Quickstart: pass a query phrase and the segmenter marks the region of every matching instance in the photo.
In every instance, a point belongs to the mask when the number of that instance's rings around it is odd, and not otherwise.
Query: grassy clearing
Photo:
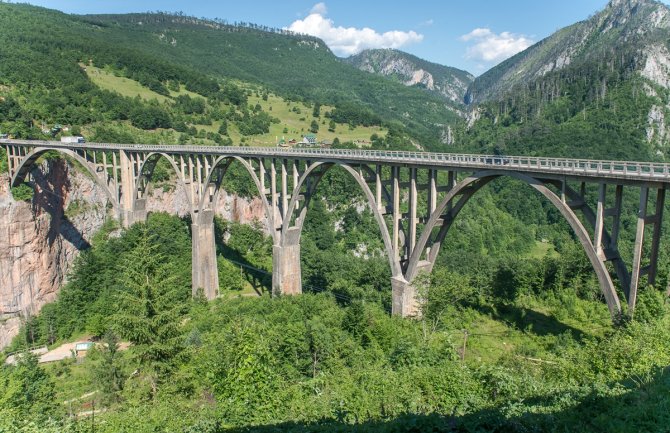
[[[142,85],[138,82],[124,77],[114,75],[111,70],[98,68],[91,65],[81,65],[85,70],[87,75],[92,82],[103,89],[119,93],[123,96],[134,98],[138,96],[146,101],[155,99],[164,104],[171,99],[152,91]]]
[[[300,102],[287,101],[276,95],[270,93],[265,101],[255,90],[249,92],[248,104],[250,108],[260,105],[264,111],[279,119],[279,123],[271,124],[269,132],[261,135],[243,136],[235,125],[230,123],[228,127],[228,134],[235,145],[244,143],[253,146],[275,146],[280,139],[284,138],[286,142],[294,139],[299,142],[305,134],[309,134],[312,121],[316,120],[319,125],[319,130],[316,135],[319,142],[325,140],[332,142],[336,137],[342,142],[356,142],[362,147],[369,145],[371,135],[376,134],[382,137],[388,132],[383,128],[376,126],[369,127],[359,126],[351,129],[348,125],[337,124],[334,131],[328,131],[330,119],[325,117],[325,113],[332,111],[335,107],[325,105],[321,106],[320,115],[317,119],[313,117],[313,107]],[[115,75],[111,69],[82,64],[90,80],[100,88],[118,93],[123,96],[132,98],[139,97],[145,101],[156,100],[162,103],[169,103],[172,97],[183,95],[202,97],[181,87],[179,92],[170,91],[171,97],[161,95],[143,86],[138,81]],[[210,125],[194,125],[197,129],[209,132],[218,132],[221,122],[217,120]],[[235,83],[248,89],[248,83]],[[212,144],[207,140],[203,140],[203,144]]]
[[[541,259],[545,257],[558,257],[558,254],[552,244],[548,242],[544,242],[536,241],[535,245],[532,248],[528,253],[527,256],[529,258]]]
[[[274,117],[280,119],[280,123],[271,125],[269,133],[245,138],[248,144],[255,146],[269,146],[276,145],[277,141],[283,137],[287,142],[292,139],[300,141],[304,135],[310,133],[311,121],[316,120],[319,125],[319,130],[316,134],[318,141],[327,140],[332,142],[336,137],[342,142],[358,142],[363,146],[368,145],[371,134],[376,134],[382,137],[386,135],[386,130],[378,126],[368,127],[359,126],[350,130],[348,125],[337,124],[334,132],[327,131],[330,119],[325,117],[325,113],[332,111],[334,107],[326,105],[321,106],[319,119],[313,117],[313,107],[299,102],[286,101],[277,95],[269,94],[266,102],[255,94],[249,97],[249,105],[253,107],[258,104],[267,112]],[[231,130],[231,137],[235,144],[241,139],[238,132],[234,137]]]

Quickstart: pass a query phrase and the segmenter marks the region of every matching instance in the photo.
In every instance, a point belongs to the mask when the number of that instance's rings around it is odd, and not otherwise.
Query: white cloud
[[[325,3],[318,3],[311,10],[310,14],[303,19],[294,21],[287,29],[293,32],[307,34],[323,39],[334,53],[341,56],[348,56],[369,48],[399,48],[406,45],[420,42],[424,36],[413,31],[406,32],[397,30],[380,33],[368,27],[362,28],[335,26],[333,20],[324,17],[327,11]]]
[[[499,62],[527,48],[533,44],[533,40],[524,35],[505,32],[497,34],[486,28],[477,28],[469,33],[460,37],[461,41],[473,43],[467,48],[466,57],[470,59],[481,60],[486,62],[495,63]]]
[[[419,24],[422,26],[432,26],[434,24],[434,20],[433,19],[429,19]]]
[[[327,15],[327,8],[325,3],[324,2],[320,2],[320,3],[315,4],[310,11],[310,14],[317,14],[323,16]]]

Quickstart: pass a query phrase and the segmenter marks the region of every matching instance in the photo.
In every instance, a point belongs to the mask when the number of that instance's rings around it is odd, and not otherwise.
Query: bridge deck
[[[462,171],[487,169],[505,171],[518,171],[544,175],[549,177],[594,178],[604,181],[627,181],[626,183],[652,183],[670,184],[670,165],[662,163],[627,161],[614,161],[518,156],[503,156],[449,153],[439,153],[383,150],[335,149],[311,148],[300,149],[273,147],[232,147],[163,145],[88,143],[66,143],[51,141],[25,140],[0,140],[0,144],[19,146],[96,150],[116,150],[162,152],[177,154],[249,156],[304,159],[328,161],[343,163],[364,163],[399,164],[415,166],[432,167]]]

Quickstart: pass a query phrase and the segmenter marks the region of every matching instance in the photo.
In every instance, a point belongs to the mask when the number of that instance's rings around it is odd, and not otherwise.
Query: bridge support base
[[[420,314],[418,298],[416,288],[402,277],[391,277],[392,295],[392,314],[401,316],[402,317],[414,317]]]
[[[273,248],[273,296],[284,295],[296,295],[302,293],[301,277],[300,246],[299,242],[286,245],[274,245]]]
[[[217,297],[219,288],[213,217],[213,212],[210,210],[206,210],[196,217],[192,225],[192,292],[193,296],[197,295],[199,289],[202,289],[206,298],[211,300]]]
[[[122,221],[124,227],[127,228],[138,222],[146,222],[147,218],[146,203],[146,199],[137,199],[135,205],[135,209],[129,210],[123,210]]]

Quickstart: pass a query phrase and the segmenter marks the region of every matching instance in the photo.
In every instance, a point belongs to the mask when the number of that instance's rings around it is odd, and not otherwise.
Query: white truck
[[[61,142],[64,143],[85,143],[84,137],[80,136],[64,136],[62,137],[61,138]]]

